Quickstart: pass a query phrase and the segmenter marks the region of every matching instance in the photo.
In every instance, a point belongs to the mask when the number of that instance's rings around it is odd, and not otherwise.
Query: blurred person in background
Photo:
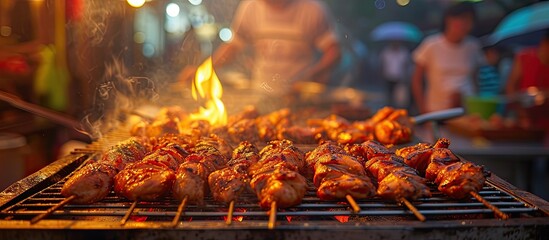
[[[501,58],[501,49],[495,46],[485,46],[482,48],[486,62],[486,63],[479,67],[477,76],[478,82],[478,96],[483,97],[492,97],[502,94],[502,88],[503,80],[500,70],[499,65]]]
[[[250,88],[265,97],[261,100],[264,108],[271,109],[279,108],[280,102],[289,98],[297,81],[312,81],[326,84],[329,80],[332,70],[339,62],[341,51],[338,39],[331,22],[332,17],[327,8],[322,2],[315,0],[248,0],[240,2],[232,23],[233,36],[232,40],[219,46],[212,56],[213,65],[216,70],[235,60],[238,55],[250,50],[253,58],[251,69],[252,74]],[[187,74],[179,81],[187,81],[192,77]]]
[[[469,36],[475,21],[475,12],[473,3],[469,2],[461,2],[446,9],[443,19],[443,32],[427,37],[413,53],[413,58],[416,65],[412,79],[412,88],[415,101],[418,106],[418,110],[422,113],[446,109],[461,106],[461,97],[473,94],[474,88],[474,78],[477,67],[483,62],[480,43],[476,38]],[[424,76],[426,80],[426,89],[423,88],[424,82]]]
[[[526,48],[518,52],[515,56],[514,63],[508,78],[506,88],[506,95],[513,99],[522,93],[526,93],[538,96],[542,96],[534,99],[533,106],[524,106],[516,105],[512,106],[517,112],[519,120],[519,124],[524,127],[534,127],[543,128],[549,130],[549,104],[546,98],[549,93],[549,29],[546,29],[544,36],[537,47]]]
[[[408,108],[408,104],[410,103],[408,83],[411,63],[411,58],[409,49],[400,42],[394,40],[384,47],[380,53],[381,71],[382,76],[387,85],[387,91],[388,105],[391,106],[401,108]]]

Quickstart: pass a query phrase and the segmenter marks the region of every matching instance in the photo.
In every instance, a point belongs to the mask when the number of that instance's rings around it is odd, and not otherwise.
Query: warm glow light
[[[143,6],[145,2],[145,0],[127,0],[127,1],[130,6],[138,8]]]
[[[401,6],[405,6],[409,4],[410,2],[410,0],[397,0],[397,2],[396,0],[397,4]]]
[[[214,126],[225,125],[227,122],[227,114],[223,103],[221,99],[223,91],[221,83],[213,68],[211,56],[198,67],[194,80],[192,83],[192,96],[194,100],[205,99],[205,106],[200,107],[198,112],[190,115],[191,120],[205,120]]]
[[[166,7],[166,14],[171,17],[176,17],[178,16],[180,12],[180,8],[178,4],[174,3],[169,3]]]

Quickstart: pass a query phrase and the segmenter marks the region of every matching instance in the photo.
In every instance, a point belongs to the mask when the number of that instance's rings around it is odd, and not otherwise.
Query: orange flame
[[[198,68],[193,82],[192,83],[192,96],[194,100],[205,99],[205,106],[201,106],[198,112],[190,115],[191,120],[205,120],[215,126],[225,125],[227,122],[227,115],[224,104],[221,99],[223,92],[222,85],[213,68],[212,60],[211,57],[204,61]]]

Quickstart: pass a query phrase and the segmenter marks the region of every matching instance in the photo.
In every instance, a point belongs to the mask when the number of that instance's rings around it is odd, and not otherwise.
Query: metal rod
[[[346,198],[347,200],[351,206],[353,210],[353,213],[359,213],[361,210],[360,206],[359,206],[351,195],[346,195]]]
[[[135,208],[137,204],[137,201],[134,201],[124,216],[120,222],[120,225],[125,225]]]
[[[30,223],[33,224],[34,224],[53,213],[55,211],[65,205],[71,201],[75,198],[76,198],[76,195],[72,195],[64,199],[64,200],[50,208],[44,213],[40,214],[35,217],[31,219]]]
[[[273,201],[271,204],[271,208],[269,214],[268,229],[273,230],[275,227],[276,222],[276,218],[277,210],[276,211],[277,206],[276,201]]]
[[[178,207],[177,212],[173,220],[172,221],[172,227],[176,227],[178,224],[181,216],[185,208],[188,197],[186,195],[181,202]]]
[[[79,129],[81,126],[80,122],[76,121],[71,117],[62,113],[51,110],[38,105],[27,102],[12,94],[0,90],[0,100],[8,103],[15,107],[20,109],[47,119],[72,129]]]
[[[473,191],[471,191],[470,194],[472,196],[482,203],[491,210],[493,211],[496,216],[504,220],[505,220],[509,219],[509,215],[506,214],[501,211],[500,209],[493,205],[477,193]]]
[[[426,220],[425,216],[417,210],[417,208],[410,202],[405,198],[400,198],[399,201],[403,203],[418,219],[419,220],[423,222]]]
[[[226,223],[227,225],[231,225],[232,224],[232,220],[234,209],[234,200],[230,202],[228,211],[227,216]]]

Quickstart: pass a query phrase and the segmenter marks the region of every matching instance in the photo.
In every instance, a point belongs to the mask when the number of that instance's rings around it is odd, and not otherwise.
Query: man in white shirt
[[[476,39],[468,35],[472,29],[475,16],[473,7],[471,3],[462,2],[446,10],[444,21],[444,28],[443,32],[426,38],[414,52],[413,56],[416,66],[412,81],[413,94],[419,109],[421,113],[446,109],[461,106],[461,100],[462,96],[471,95],[474,91],[474,86],[473,82],[475,74],[477,68],[483,61],[480,44]],[[426,95],[423,91],[423,77],[426,76]]]
[[[327,83],[332,68],[337,65],[341,53],[337,37],[331,24],[331,17],[325,6],[317,0],[244,0],[239,5],[232,23],[232,28],[234,33],[233,38],[230,42],[223,44],[214,52],[212,59],[214,68],[219,68],[233,60],[248,47],[252,49],[253,61],[251,88],[263,95],[275,97],[288,94],[296,81],[312,81]]]

